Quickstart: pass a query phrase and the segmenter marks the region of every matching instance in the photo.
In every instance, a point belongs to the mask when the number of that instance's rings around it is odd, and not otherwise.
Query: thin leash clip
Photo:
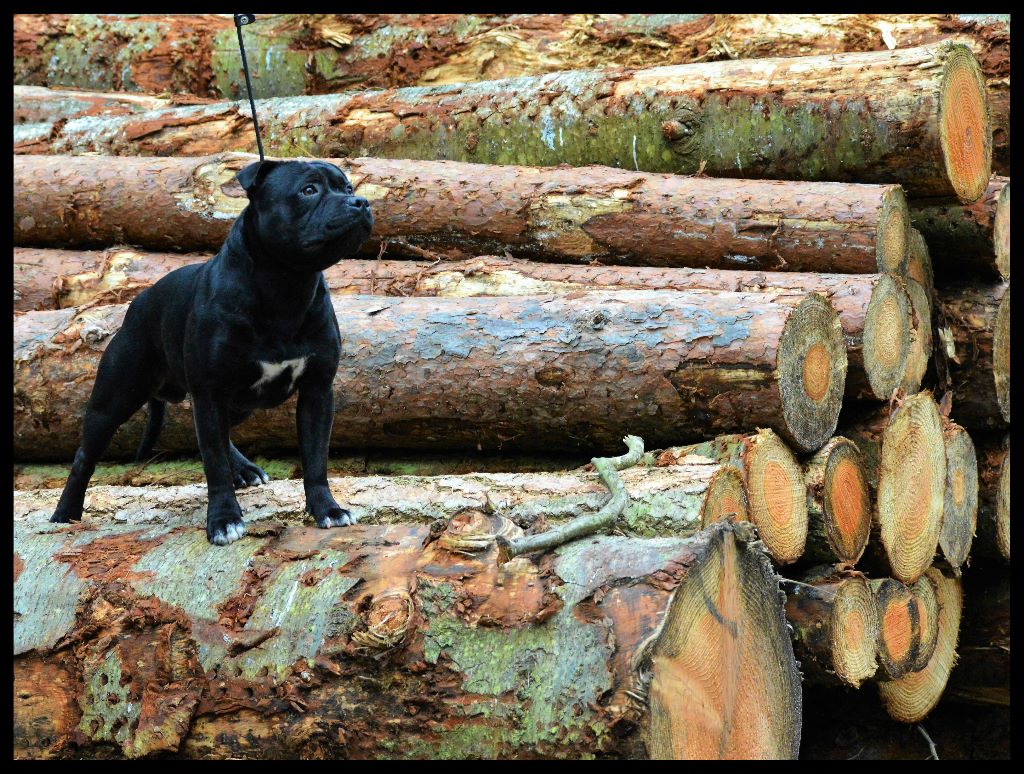
[[[253,92],[242,33],[242,26],[252,23],[257,19],[254,14],[233,14],[236,27],[243,68],[252,115],[257,145],[261,162],[264,162],[264,152],[261,140],[260,130],[253,96]]]

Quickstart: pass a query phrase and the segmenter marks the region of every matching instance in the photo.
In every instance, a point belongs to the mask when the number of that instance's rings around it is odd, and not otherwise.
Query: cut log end
[[[909,671],[914,672],[925,668],[932,657],[936,648],[939,628],[938,619],[938,601],[934,585],[927,573],[922,576],[909,587],[916,611],[917,623],[919,631],[919,640],[916,656],[911,662]]]
[[[1010,280],[1010,185],[1008,181],[1000,192],[997,201],[993,238],[997,269],[1005,280]]]
[[[808,519],[803,473],[795,456],[785,443],[770,429],[762,429],[752,438],[747,456],[747,490],[750,500],[751,520],[758,528],[758,532],[768,551],[779,564],[787,564],[796,561],[803,554],[808,530]]]
[[[906,371],[911,339],[911,302],[898,281],[884,274],[875,285],[866,313],[863,340],[863,361],[869,384],[874,395],[882,400],[888,400],[903,381]]]
[[[882,543],[894,576],[907,583],[915,581],[931,564],[938,545],[946,482],[946,459],[944,438],[938,409],[930,393],[925,392],[909,397],[896,411],[883,432],[876,510]]]
[[[835,430],[844,392],[847,366],[847,353],[839,317],[826,298],[814,292],[803,300],[787,321],[780,341],[777,366],[779,370],[784,422],[791,439],[802,451],[813,451],[823,445]]]
[[[912,312],[912,321],[909,346],[902,386],[905,393],[912,394],[920,390],[933,350],[932,320],[931,303],[927,292],[919,282],[908,277],[904,285],[907,294],[910,300]]]
[[[907,674],[899,679],[878,684],[883,705],[893,719],[906,723],[916,723],[923,719],[937,704],[944,691],[951,670],[956,660],[956,648],[962,609],[962,588],[959,580],[946,575],[936,567],[927,571],[934,588],[938,605],[938,630],[937,643],[932,657],[924,669]]]
[[[879,215],[878,232],[876,244],[876,259],[879,272],[903,275],[906,266],[908,230],[910,226],[910,217],[905,195],[901,189],[897,188],[886,193],[882,201],[882,207]]]
[[[871,524],[871,501],[861,455],[855,443],[843,438],[838,438],[828,445],[824,462],[822,504],[822,513],[827,541],[838,561],[854,564],[862,555],[869,539]]]
[[[934,276],[933,265],[929,249],[925,239],[921,232],[915,228],[911,228],[907,254],[907,262],[905,276],[919,283],[930,296],[934,285]]]
[[[701,514],[701,525],[706,527],[720,520],[739,521],[749,520],[749,504],[741,475],[735,468],[723,466],[713,476],[708,486]]]
[[[939,542],[943,555],[953,568],[959,569],[968,558],[977,523],[979,480],[977,456],[974,444],[966,430],[951,422],[946,425],[945,437],[947,469],[943,516]]]
[[[896,579],[884,578],[872,582],[879,623],[877,646],[878,659],[889,678],[897,679],[909,672],[918,660],[921,644],[921,634],[918,604],[910,588]]]
[[[1010,422],[1010,294],[1008,290],[1002,294],[995,320],[995,329],[993,333],[993,366],[996,395],[1000,411],[1004,420]]]
[[[738,539],[731,528],[718,533],[704,556],[675,591],[659,631],[644,647],[638,669],[649,674],[647,746],[651,758],[690,759],[750,758],[759,759],[797,758],[800,743],[801,685],[781,606],[763,603],[779,593],[775,577],[764,555]]]
[[[973,202],[980,198],[986,189],[991,172],[992,154],[992,137],[985,83],[978,62],[969,48],[963,45],[951,45],[946,56],[939,95],[939,123],[940,139],[947,175],[956,194],[965,203]]]
[[[831,624],[832,638],[833,667],[836,674],[844,683],[856,687],[876,673],[878,666],[876,657],[878,633],[878,611],[868,583],[862,578],[848,578],[841,582],[836,594]]]

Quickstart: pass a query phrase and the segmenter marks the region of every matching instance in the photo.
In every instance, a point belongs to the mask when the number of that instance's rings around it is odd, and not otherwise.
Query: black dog
[[[356,520],[334,500],[327,483],[327,452],[333,417],[332,384],[340,357],[340,333],[322,270],[356,252],[372,231],[373,221],[367,200],[356,196],[344,173],[324,162],[264,162],[248,166],[236,176],[250,203],[235,222],[220,252],[209,262],[174,270],[141,294],[129,306],[123,324],[103,354],[85,416],[82,444],[51,522],[80,520],[88,481],[117,428],[148,401],[150,414],[137,458],[149,456],[162,426],[166,404],[191,396],[196,432],[208,486],[207,536],[211,542],[223,546],[243,536],[245,529],[234,488],[268,481],[266,473],[243,456],[229,440],[229,430],[256,409],[277,406],[298,389],[297,423],[307,509],[321,528],[352,524]]]

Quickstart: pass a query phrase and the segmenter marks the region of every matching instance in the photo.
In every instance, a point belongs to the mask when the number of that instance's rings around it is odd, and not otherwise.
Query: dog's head
[[[356,253],[371,233],[374,221],[367,200],[354,195],[353,188],[345,174],[333,165],[325,162],[263,161],[249,165],[237,174],[237,180],[246,192],[254,215],[253,222],[263,252],[295,269],[320,271]]]

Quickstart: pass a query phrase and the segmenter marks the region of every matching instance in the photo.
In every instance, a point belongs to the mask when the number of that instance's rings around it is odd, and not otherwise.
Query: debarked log
[[[286,156],[419,158],[544,166],[600,164],[646,171],[692,174],[701,169],[714,177],[902,184],[911,196],[954,196],[967,203],[981,198],[991,173],[992,133],[984,79],[975,56],[967,46],[947,41],[928,46],[873,53],[705,63],[634,70],[620,68],[558,72],[534,77],[432,87],[260,100],[257,108],[267,144]],[[245,103],[223,103],[154,111],[138,116],[73,118],[38,140],[33,150],[53,153],[127,155],[200,155],[227,150],[255,150],[249,108]]]
[[[775,575],[743,526],[721,523],[688,539],[587,538],[532,560],[523,557],[498,566],[493,543],[478,550],[454,549],[424,526],[359,526],[334,530],[267,524],[225,549],[211,549],[202,530],[192,525],[145,527],[103,524],[58,529],[39,521],[18,526],[15,537],[15,757],[137,757],[170,752],[190,757],[431,758],[563,757],[795,758],[800,740],[800,687]],[[458,538],[474,525],[493,531],[492,519],[478,515],[449,525]]]
[[[515,256],[550,261],[850,273],[903,272],[909,214],[900,186],[717,179],[626,171],[608,167],[546,168],[359,158],[329,160],[347,173],[357,194],[369,200],[375,219],[374,235],[363,252],[376,257],[382,240],[392,256],[411,250],[477,255],[508,251]],[[225,153],[207,157],[131,158],[16,156],[15,240],[18,244],[41,246],[107,246],[124,243],[162,250],[217,250],[248,200],[233,176],[259,158],[249,154]]]
[[[1010,300],[1009,283],[995,284],[963,282],[937,291],[937,301],[942,314],[939,331],[940,345],[945,347],[952,383],[953,399],[952,418],[970,429],[1003,429],[1010,421]]]
[[[627,431],[642,436],[652,447],[759,426],[772,428],[802,451],[823,445],[836,427],[848,362],[839,318],[827,300],[818,294],[620,291],[573,295],[506,298],[435,299],[341,296],[331,299],[344,331],[340,364],[335,381],[335,418],[332,439],[334,447],[558,449],[616,450]],[[79,440],[80,420],[102,351],[123,320],[126,306],[103,306],[76,315],[74,310],[24,313],[15,319],[15,456],[21,460],[70,458]],[[295,447],[294,397],[277,409],[262,412],[232,433],[236,444],[248,452]],[[195,443],[191,413],[187,405],[171,406],[160,447],[170,450],[192,450]],[[124,454],[137,442],[141,426],[131,419],[114,438],[113,453]]]
[[[469,260],[448,262],[343,260],[323,272],[331,292],[374,295],[467,297],[566,294],[589,290],[720,290],[740,292],[816,292],[825,295],[837,310],[846,340],[848,357],[847,397],[887,401],[906,376],[906,362],[912,350],[912,305],[904,284],[894,277],[878,274],[859,275],[633,267],[570,266],[486,256]],[[128,301],[171,269],[208,259],[209,255],[195,254],[141,253],[124,247],[97,252],[18,248],[14,249],[16,309],[51,308]]]

